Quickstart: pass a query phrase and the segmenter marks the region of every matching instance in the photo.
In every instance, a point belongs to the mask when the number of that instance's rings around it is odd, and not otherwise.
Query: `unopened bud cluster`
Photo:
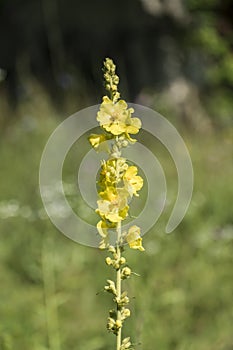
[[[105,84],[105,89],[110,92],[112,99],[115,103],[120,97],[120,93],[118,91],[119,78],[116,74],[115,72],[116,70],[116,66],[111,59],[107,58],[104,63],[104,69],[103,67]]]
[[[114,281],[110,280],[106,280],[108,284],[104,287],[105,291],[110,292],[114,296],[113,300],[116,305],[116,310],[109,310],[109,316],[107,322],[107,329],[117,335],[119,330],[122,326],[125,319],[130,317],[130,310],[126,307],[129,303],[129,298],[126,291],[118,295],[116,286]],[[115,247],[109,246],[108,252],[113,256],[109,257],[111,256],[106,257],[105,261],[108,266],[112,266],[116,271],[120,269],[120,276],[121,280],[128,279],[131,275],[131,269],[126,265],[126,261],[125,257],[119,255]],[[120,311],[120,320],[117,316],[117,311]],[[121,348],[126,350],[127,348]]]

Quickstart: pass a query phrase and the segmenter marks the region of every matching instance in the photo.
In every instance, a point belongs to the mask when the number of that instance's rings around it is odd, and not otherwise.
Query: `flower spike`
[[[122,232],[122,223],[128,216],[130,200],[134,197],[139,197],[138,193],[143,186],[143,179],[138,173],[138,168],[134,165],[129,165],[126,159],[122,155],[122,150],[130,144],[137,141],[130,136],[138,133],[142,125],[140,119],[133,116],[134,110],[128,107],[127,102],[120,98],[120,94],[118,90],[119,78],[116,74],[116,66],[110,58],[106,58],[103,69],[104,73],[105,84],[104,84],[109,96],[104,96],[97,115],[97,121],[98,121],[102,132],[99,134],[93,134],[89,136],[89,141],[91,145],[97,152],[104,151],[108,154],[108,159],[102,161],[97,185],[99,197],[97,201],[97,206],[96,213],[101,217],[97,225],[97,230],[101,238],[99,248],[105,250],[106,248],[111,255],[105,258],[105,263],[116,271],[116,284],[113,280],[108,280],[104,290],[113,295],[113,301],[116,307],[115,310],[110,310],[107,322],[107,330],[116,335],[116,350],[123,350],[132,349],[130,338],[127,337],[121,340],[123,326],[125,321],[131,315],[128,305],[130,300],[127,291],[122,292],[122,281],[130,278],[133,274],[125,258],[122,254],[125,243],[135,250],[144,251],[139,227],[134,225],[126,232]],[[109,231],[114,230],[116,234],[115,239],[115,246],[109,244]]]

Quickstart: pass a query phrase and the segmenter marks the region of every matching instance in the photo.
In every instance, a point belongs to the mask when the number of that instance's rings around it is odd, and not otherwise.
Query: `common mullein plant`
[[[138,168],[134,165],[130,165],[122,155],[122,150],[126,147],[137,142],[132,136],[138,133],[141,127],[141,123],[140,119],[132,116],[134,110],[128,107],[127,103],[121,98],[118,90],[119,78],[115,73],[116,67],[112,60],[108,58],[104,62],[104,78],[105,86],[108,96],[104,96],[97,115],[97,121],[99,122],[101,133],[97,134],[90,134],[89,140],[93,148],[97,151],[103,151],[107,152],[108,158],[102,161],[98,178],[98,190],[99,198],[96,211],[100,217],[97,228],[100,238],[99,248],[108,251],[109,255],[106,259],[106,264],[115,270],[115,274],[116,280],[107,280],[107,285],[103,288],[112,295],[115,308],[109,311],[109,316],[107,320],[107,330],[113,333],[116,337],[116,350],[120,350],[133,349],[130,337],[124,337],[122,340],[122,329],[125,321],[130,315],[130,309],[127,307],[130,301],[127,292],[122,290],[122,281],[130,278],[132,274],[131,269],[123,254],[126,245],[135,250],[144,251],[140,234],[140,228],[135,225],[131,226],[127,231],[123,230],[123,222],[129,214],[129,205],[133,196],[139,197],[138,191],[143,187],[143,180],[138,174]],[[110,244],[110,232],[115,232],[114,243]]]

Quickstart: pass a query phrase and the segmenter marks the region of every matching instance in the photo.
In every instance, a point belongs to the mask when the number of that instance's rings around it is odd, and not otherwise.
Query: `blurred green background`
[[[107,312],[112,303],[110,296],[102,292],[105,281],[112,273],[104,264],[105,253],[72,242],[55,229],[45,214],[39,193],[38,176],[40,158],[45,144],[50,134],[60,122],[71,114],[89,105],[99,103],[104,92],[102,86],[102,60],[109,55],[117,64],[122,96],[130,102],[140,103],[161,112],[178,130],[186,142],[193,162],[195,181],[192,201],[185,219],[172,234],[165,234],[165,226],[175,201],[177,188],[176,169],[168,153],[158,141],[147,138],[148,145],[162,164],[168,183],[168,196],[165,210],[153,229],[144,238],[145,253],[126,250],[126,255],[133,270],[141,275],[126,282],[132,299],[131,306],[132,316],[125,324],[125,332],[134,340],[136,349],[151,350],[233,350],[233,276],[232,272],[233,206],[232,122],[233,118],[233,30],[231,1],[222,0],[169,0],[165,1],[151,0],[82,1],[78,0],[0,0],[0,176],[0,230],[1,234],[0,257],[0,350],[64,350],[68,349],[87,350],[101,350],[114,349],[114,337],[105,331]],[[64,182],[67,196],[75,209],[80,206],[76,188],[76,171],[84,150],[89,146],[85,137],[81,146],[74,148],[68,158],[64,173]]]

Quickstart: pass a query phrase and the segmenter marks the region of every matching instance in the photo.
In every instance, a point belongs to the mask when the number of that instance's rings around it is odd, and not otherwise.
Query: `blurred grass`
[[[104,264],[104,254],[97,250],[79,245],[66,238],[56,230],[45,215],[39,195],[38,182],[38,173],[40,158],[47,138],[60,121],[43,95],[34,105],[21,106],[20,116],[1,132],[0,149],[1,169],[0,196],[0,230],[1,234],[0,257],[0,349],[5,350],[41,350],[50,349],[105,350],[113,348],[114,337],[106,332],[105,327],[107,312],[111,304],[111,298],[102,292],[104,282],[112,273]],[[164,232],[166,222],[175,200],[176,186],[176,170],[166,151],[157,142],[153,146],[166,174],[168,183],[168,206],[156,225],[144,238],[146,253],[127,251],[127,255],[133,270],[142,275],[133,277],[127,284],[133,298],[131,305],[133,317],[127,320],[127,332],[138,345],[136,349],[185,350],[233,350],[233,338],[232,334],[233,314],[232,293],[233,289],[232,266],[233,219],[232,198],[233,194],[232,177],[232,142],[233,130],[228,129],[205,134],[193,134],[189,131],[182,129],[182,134],[190,151],[194,167],[195,183],[193,198],[187,215],[174,233],[167,236]],[[66,182],[72,182],[72,178],[68,170]],[[75,207],[75,196],[71,200]]]

